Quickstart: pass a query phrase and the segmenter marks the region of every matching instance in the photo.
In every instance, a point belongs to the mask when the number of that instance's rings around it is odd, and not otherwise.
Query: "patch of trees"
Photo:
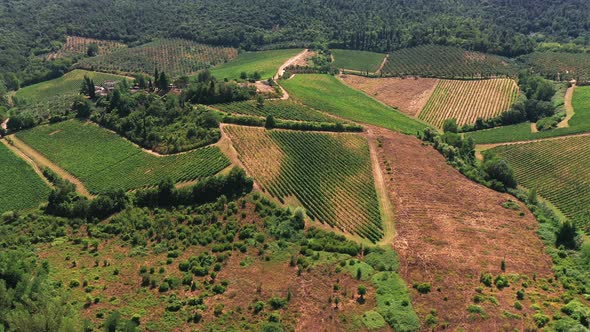
[[[276,119],[270,115],[266,118],[251,116],[247,116],[227,114],[224,113],[221,118],[221,122],[226,123],[257,127],[264,127],[268,129],[285,129],[307,131],[318,131],[341,132],[362,132],[364,127],[354,124],[332,123],[325,122],[295,121]]]
[[[200,73],[195,81],[189,84],[187,88],[182,93],[182,99],[187,102],[193,103],[204,104],[208,105],[218,103],[225,103],[235,101],[241,101],[251,99],[256,95],[256,88],[252,86],[242,86],[235,82],[229,82],[219,81],[206,71]]]

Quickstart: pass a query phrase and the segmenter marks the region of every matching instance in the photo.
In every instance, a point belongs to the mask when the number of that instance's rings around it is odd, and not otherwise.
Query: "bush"
[[[168,282],[165,282],[165,281],[161,284],[160,284],[159,288],[159,292],[166,292],[170,290],[170,286],[169,286]]]
[[[541,328],[548,324],[550,320],[550,317],[541,313],[536,313],[533,315],[533,319],[537,327]]]
[[[422,294],[426,294],[430,292],[431,291],[431,287],[430,283],[423,283],[419,284],[415,284],[414,287],[418,292]]]

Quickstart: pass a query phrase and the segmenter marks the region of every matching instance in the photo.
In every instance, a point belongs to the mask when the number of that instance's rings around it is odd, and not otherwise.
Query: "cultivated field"
[[[335,122],[335,119],[319,112],[311,108],[300,103],[289,100],[265,100],[263,107],[258,107],[256,101],[252,100],[251,101],[237,102],[222,104],[217,104],[212,106],[226,112],[236,114],[260,116],[265,117],[271,115],[276,118],[280,119],[319,122]]]
[[[120,81],[126,78],[121,76],[90,71],[82,70],[74,70],[61,77],[29,86],[18,90],[15,95],[16,99],[21,99],[27,102],[31,103],[46,102],[55,100],[57,98],[63,98],[67,96],[71,96],[78,95],[85,75],[93,79],[95,85],[99,85],[106,81]]]
[[[400,256],[400,272],[408,285],[428,283],[432,290],[426,294],[411,289],[417,311],[423,323],[432,310],[438,313],[439,322],[443,321],[454,330],[475,331],[495,331],[497,326],[503,326],[509,331],[532,323],[532,315],[537,312],[532,306],[536,304],[550,316],[559,309],[543,307],[541,303],[551,298],[561,289],[559,285],[548,285],[545,278],[552,277],[551,260],[545,253],[543,244],[536,234],[538,223],[527,209],[519,205],[517,210],[504,208],[502,204],[515,199],[509,195],[499,193],[472,182],[447,163],[446,159],[430,146],[425,146],[416,138],[379,129],[374,134],[380,139],[382,148],[378,148],[379,162],[390,168],[387,185],[397,211],[395,249]],[[511,276],[511,286],[502,290],[486,287],[480,281],[480,274],[490,272],[495,277],[504,273]],[[516,293],[525,279],[528,283],[527,294],[521,311],[514,308]],[[479,305],[481,315],[468,311]],[[501,260],[506,260],[506,272],[501,271]],[[522,319],[511,319],[507,313],[517,314]]]
[[[85,59],[76,64],[79,68],[118,73],[141,73],[153,75],[156,69],[174,77],[191,74],[203,69],[227,62],[237,56],[237,50],[232,48],[209,46],[182,39],[162,39],[132,48],[121,49],[109,54]]]
[[[548,78],[548,79],[565,81],[574,79],[580,81],[590,81],[590,54],[586,53],[551,52],[537,52],[522,56],[519,59],[525,67],[530,68],[535,72]]]
[[[391,77],[387,78],[371,78],[355,75],[341,75],[340,77],[348,86],[362,91],[376,99],[388,105],[397,109],[407,115],[414,117],[420,112],[432,94],[439,80],[428,78],[395,78]]]
[[[312,74],[296,75],[293,79],[286,80],[281,83],[288,91],[291,97],[318,110],[351,120],[375,125],[409,134],[415,134],[426,127],[426,125],[399,112],[369,97],[362,92],[353,89],[347,86],[337,78],[328,75]]]
[[[590,203],[590,173],[587,168],[590,163],[590,136],[581,136],[521,144],[515,144],[496,147],[492,150],[502,158],[506,159],[514,171],[517,179],[520,184],[530,189],[537,189],[539,194],[550,201],[568,217],[579,222],[581,227],[590,233],[590,224],[588,210]]]
[[[567,127],[532,133],[531,126],[529,122],[514,125],[495,128],[487,130],[483,130],[464,134],[473,138],[477,144],[489,144],[539,139],[577,134],[590,132],[590,86],[577,86],[574,91],[573,96],[572,103],[574,110],[574,116],[568,121],[569,126]]]
[[[511,79],[491,79],[487,80],[466,81],[458,80],[441,80],[437,85],[433,93],[418,117],[431,124],[436,127],[441,128],[443,123],[447,119],[456,119],[459,125],[472,124],[479,118],[488,119],[496,116],[505,111],[507,111],[518,96],[519,89],[516,83]]]
[[[2,182],[0,186],[0,214],[6,211],[35,208],[42,202],[47,200],[50,189],[46,184],[33,169],[32,167],[16,155],[0,142],[0,178]]]
[[[383,75],[392,76],[417,76],[447,78],[472,78],[506,76],[512,76],[516,74],[515,66],[510,63],[508,59],[493,55],[467,51],[456,47],[428,45],[394,51],[389,57],[382,71]]]
[[[220,151],[217,147],[208,147],[177,155],[161,157],[155,156],[141,150],[119,136],[90,123],[85,123],[75,120],[50,125],[37,127],[33,129],[17,133],[17,137],[59,166],[67,171],[84,183],[90,192],[99,193],[119,189],[128,190],[136,188],[155,185],[164,179],[169,178],[176,182],[185,182],[213,175],[230,165],[229,161]]]
[[[119,42],[106,40],[73,36],[68,36],[65,43],[59,51],[48,54],[47,59],[51,60],[68,56],[77,55],[83,55],[87,54],[88,47],[92,44],[96,44],[99,50],[97,54],[101,55],[108,54],[118,49],[128,47],[124,44]]]
[[[276,50],[253,52],[248,52],[242,53],[234,60],[211,69],[211,74],[219,79],[239,79],[242,72],[245,72],[249,74],[256,72],[260,73],[262,79],[272,78],[277,72],[279,67],[289,59],[301,52],[301,49],[285,49],[281,50]]]
[[[339,68],[367,72],[375,72],[379,69],[385,58],[385,54],[366,51],[349,50],[337,49],[333,49],[332,52],[334,59],[333,65]]]
[[[355,134],[326,134],[276,130],[269,131],[262,129],[237,126],[228,126],[223,129],[230,135],[243,163],[264,191],[287,203],[299,203],[307,209],[308,216],[345,232],[361,236],[373,242],[379,241],[383,235],[383,228],[372,171],[371,161],[367,142],[363,137]]]

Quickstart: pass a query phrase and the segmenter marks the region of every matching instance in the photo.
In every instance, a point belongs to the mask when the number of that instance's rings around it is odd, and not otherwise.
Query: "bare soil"
[[[558,128],[562,128],[569,127],[569,120],[573,117],[574,113],[574,109],[572,103],[573,94],[576,86],[574,84],[566,90],[566,92],[564,100],[564,104],[566,111],[566,116],[557,126]]]
[[[514,197],[491,190],[469,180],[449,165],[441,155],[431,147],[423,145],[418,139],[378,128],[372,128],[383,143],[379,153],[380,162],[391,164],[392,172],[387,178],[390,197],[397,208],[396,238],[393,245],[400,257],[400,273],[410,287],[415,283],[430,282],[432,289],[430,293],[422,295],[412,288],[413,302],[420,319],[424,319],[432,309],[436,310],[439,322],[448,322],[450,331],[462,328],[467,331],[495,331],[505,328],[523,330],[525,322],[503,318],[503,310],[514,312],[515,292],[522,287],[516,284],[502,291],[486,287],[484,291],[490,293],[498,300],[498,304],[480,304],[490,318],[475,318],[466,311],[467,306],[474,303],[473,298],[477,293],[476,288],[482,285],[479,280],[481,273],[526,275],[530,279],[551,276],[551,260],[545,253],[543,244],[536,234],[537,222],[529,211],[521,205],[519,211],[504,208],[500,205]],[[523,303],[525,307],[519,314],[531,317],[530,306]],[[506,272],[501,271],[502,258],[506,263]],[[539,297],[549,296],[539,289]]]
[[[410,116],[417,117],[424,106],[432,94],[439,80],[427,78],[370,78],[354,75],[340,75],[342,81],[351,87],[360,90],[382,102],[389,106],[393,107]]]

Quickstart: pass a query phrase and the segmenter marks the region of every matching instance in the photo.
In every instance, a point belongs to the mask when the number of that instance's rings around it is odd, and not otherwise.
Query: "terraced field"
[[[333,76],[317,74],[307,74],[305,75],[297,75],[291,79],[282,81],[283,86],[294,100],[299,101],[316,109],[333,115],[351,120],[374,125],[412,135],[428,126],[404,114],[369,97],[362,92],[349,87]]]
[[[376,243],[383,235],[383,227],[372,172],[371,160],[367,141],[361,136],[354,134],[330,134],[275,130],[270,131],[262,129],[227,125],[224,129],[232,139],[242,162],[265,192],[285,202],[299,204],[306,208],[308,216],[345,232],[361,236]]]
[[[211,70],[212,75],[220,79],[239,79],[242,72],[249,74],[256,72],[260,74],[262,79],[272,78],[277,72],[280,66],[286,62],[289,59],[301,52],[301,49],[285,49],[281,50],[274,50],[242,53],[235,59],[222,65],[217,66]]]
[[[430,98],[420,114],[419,118],[424,120],[436,127],[441,128],[444,120],[455,118],[459,125],[472,124],[479,118],[488,119],[496,116],[505,111],[507,111],[518,96],[519,89],[516,83],[511,79],[491,79],[487,80],[466,81],[456,80],[440,80]]]
[[[89,191],[95,194],[118,189],[128,190],[158,184],[161,180],[169,178],[176,182],[185,182],[213,175],[230,165],[228,160],[217,147],[207,147],[176,155],[161,157],[150,154],[136,147],[119,136],[90,123],[85,123],[75,120],[50,125],[37,127],[30,130],[17,133],[17,137],[55,163],[76,177],[85,184]]]
[[[516,68],[508,59],[493,55],[476,52],[467,51],[456,47],[433,45],[427,45],[404,49],[391,53],[382,71],[383,74],[389,76],[414,76],[448,78],[474,78],[507,76],[514,76],[517,72]]]
[[[250,115],[266,117],[267,115],[271,115],[276,118],[288,120],[308,121],[317,122],[335,122],[335,119],[325,115],[315,110],[300,103],[294,102],[290,100],[266,100],[263,106],[259,107],[255,100],[250,101],[237,102],[213,105],[214,107],[226,112],[235,114]]]
[[[378,70],[385,58],[385,54],[366,51],[335,49],[331,50],[334,58],[333,65],[339,68],[367,72],[374,72]]]
[[[33,168],[7,148],[4,144],[0,143],[0,182],[0,213],[11,210],[17,210],[28,209],[37,207],[40,203],[47,200],[50,189],[33,169]]]
[[[182,39],[161,39],[137,47],[118,50],[109,54],[85,59],[76,65],[80,68],[116,73],[141,73],[153,75],[155,70],[163,71],[174,77],[191,74],[203,69],[227,62],[237,57],[237,50],[233,48],[210,46]]]
[[[547,199],[560,209],[566,216],[575,220],[588,232],[590,232],[590,224],[588,212],[588,206],[590,206],[590,172],[587,171],[590,164],[590,136],[579,136],[522,144],[516,144],[497,147],[492,150],[507,161],[514,170],[516,177],[520,184],[531,189],[536,188],[541,196]]]

